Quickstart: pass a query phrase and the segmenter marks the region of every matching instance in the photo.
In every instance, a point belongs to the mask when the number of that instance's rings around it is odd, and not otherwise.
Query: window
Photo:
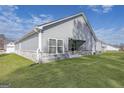
[[[50,39],[49,44],[51,46],[56,46],[56,39]]]
[[[82,40],[79,40],[69,39],[69,50],[74,51],[78,51],[81,46],[82,45],[86,42]]]
[[[58,47],[58,53],[63,53],[63,41],[62,40],[58,40],[58,44],[57,49]]]
[[[49,39],[49,53],[54,54],[59,53],[63,53],[63,47],[64,49],[63,44],[63,40],[51,39]]]
[[[56,39],[49,39],[49,53],[56,53]]]

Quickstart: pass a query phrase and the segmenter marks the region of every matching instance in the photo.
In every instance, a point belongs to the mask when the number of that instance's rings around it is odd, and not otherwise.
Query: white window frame
[[[50,46],[50,40],[52,39],[56,41],[56,39],[54,38],[49,38],[48,41],[48,53],[51,54],[57,54],[55,53],[50,53],[50,47],[55,47],[56,50],[57,43],[57,41],[55,46]],[[57,50],[56,51],[57,53]]]
[[[53,38],[48,38],[48,52],[50,55],[60,54],[64,54],[64,40],[62,39]],[[49,50],[50,52],[50,48],[49,43],[50,39],[52,39],[56,40],[56,47],[55,45],[56,49],[56,53],[50,53]],[[58,40],[61,40],[63,43],[63,45],[59,47],[62,47],[63,50],[62,53],[58,53],[58,46],[59,48],[58,44]]]
[[[64,54],[64,40],[60,39],[57,39],[57,53],[60,54]],[[61,45],[63,46],[58,46],[58,40],[61,40],[63,44]],[[62,49],[62,53],[58,53],[58,47],[61,47]]]

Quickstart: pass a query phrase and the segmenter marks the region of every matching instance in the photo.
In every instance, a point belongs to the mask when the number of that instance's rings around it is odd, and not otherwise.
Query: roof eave
[[[40,28],[39,27],[35,27],[32,31],[26,34],[21,38],[14,43],[17,43],[21,41],[30,36],[36,33],[39,33],[40,32]]]
[[[98,40],[91,26],[84,13],[82,13],[82,15],[85,21],[89,27],[91,32],[94,37],[95,40],[97,41]]]

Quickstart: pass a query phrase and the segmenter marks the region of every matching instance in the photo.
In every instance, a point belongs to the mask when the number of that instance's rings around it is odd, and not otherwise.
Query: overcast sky
[[[72,6],[68,5],[70,6],[0,6],[0,33],[4,34],[9,38],[15,38],[17,39],[24,35],[26,33],[30,31],[34,28],[34,26],[47,22],[68,16],[74,14],[81,12],[84,12],[88,19],[97,37],[102,40],[108,43],[115,44],[124,43],[124,6],[76,6]]]

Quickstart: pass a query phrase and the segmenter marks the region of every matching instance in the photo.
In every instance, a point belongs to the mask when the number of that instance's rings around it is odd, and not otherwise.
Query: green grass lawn
[[[18,56],[14,54],[2,55],[0,55],[0,85],[5,85],[9,84],[11,88],[12,87],[124,87],[124,52],[110,52],[99,55],[89,56],[86,56],[78,58],[68,59],[50,63],[42,64],[37,64],[31,63],[33,62],[22,57]]]

